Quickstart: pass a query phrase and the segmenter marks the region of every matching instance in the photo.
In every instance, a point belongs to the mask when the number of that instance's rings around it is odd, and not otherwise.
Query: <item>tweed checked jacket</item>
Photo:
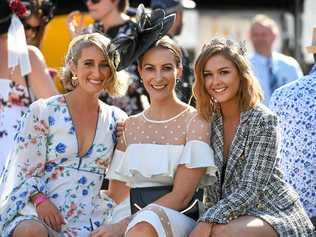
[[[225,224],[239,216],[246,215],[250,215],[259,217],[265,220],[277,229],[278,232],[291,233],[292,228],[300,228],[287,223],[282,223],[288,218],[296,218],[300,224],[305,225],[309,228],[306,235],[301,236],[311,236],[312,231],[312,227],[310,222],[298,200],[298,194],[283,181],[279,166],[278,148],[277,119],[268,108],[260,104],[241,114],[240,122],[230,148],[228,157],[225,159],[223,153],[224,142],[223,133],[223,124],[222,117],[218,113],[214,116],[212,124],[212,134],[211,143],[215,153],[215,163],[218,167],[217,184],[207,187],[206,204],[209,208],[202,216],[199,221]],[[285,212],[284,218],[281,218],[283,212],[288,209],[289,213]],[[283,229],[289,226],[290,232]],[[300,236],[302,235],[289,235],[283,236]],[[226,170],[224,167],[224,162],[226,162]],[[293,224],[296,220],[291,220]]]

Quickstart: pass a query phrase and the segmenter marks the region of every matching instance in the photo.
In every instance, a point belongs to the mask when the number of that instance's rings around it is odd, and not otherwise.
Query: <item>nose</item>
[[[101,74],[100,68],[98,66],[94,66],[96,67],[93,67],[92,72],[93,76],[96,78],[100,78]]]
[[[160,70],[157,70],[155,75],[155,79],[156,81],[160,81],[163,80],[163,75]]]
[[[206,86],[209,88],[215,88],[219,86],[220,86],[220,85],[222,82],[221,78],[219,74],[214,74],[211,79],[207,80],[206,81]]]

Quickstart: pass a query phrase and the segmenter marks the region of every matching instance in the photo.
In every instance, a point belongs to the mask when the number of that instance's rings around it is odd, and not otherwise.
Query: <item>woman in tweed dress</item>
[[[210,43],[204,46],[195,64],[196,81],[194,87],[194,92],[197,102],[197,108],[200,114],[205,118],[212,121],[212,145],[215,152],[215,162],[219,169],[218,178],[218,184],[208,188],[206,201],[209,208],[199,220],[198,224],[189,237],[200,237],[205,236],[218,237],[223,236],[227,237],[234,236],[261,237],[309,237],[314,236],[313,227],[300,202],[297,193],[284,183],[279,167],[277,123],[277,119],[264,105],[260,104],[262,93],[259,85],[252,73],[242,44],[238,45],[229,40],[219,39],[213,39]]]

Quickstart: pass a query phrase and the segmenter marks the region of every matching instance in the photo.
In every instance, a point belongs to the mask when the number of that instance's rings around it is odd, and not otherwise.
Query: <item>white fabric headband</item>
[[[28,52],[28,48],[27,46],[25,33],[23,25],[19,18],[14,14],[12,14],[11,21],[8,32],[8,68],[14,70],[15,67],[19,65],[21,70],[21,75],[24,76],[30,73],[31,71],[31,66]]]

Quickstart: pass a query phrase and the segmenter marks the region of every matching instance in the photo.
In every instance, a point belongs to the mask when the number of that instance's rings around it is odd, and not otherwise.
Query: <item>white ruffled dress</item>
[[[125,152],[116,150],[108,174],[108,179],[114,179],[126,182],[128,186],[132,188],[139,187],[146,187],[172,185],[174,180],[178,165],[184,165],[189,168],[199,168],[206,167],[207,171],[200,184],[210,185],[214,182],[216,169],[213,158],[213,152],[208,144],[209,140],[209,124],[198,117],[195,110],[190,107],[176,116],[166,121],[156,121],[148,119],[144,113],[134,117],[129,118],[125,131],[125,140],[127,147]],[[180,237],[188,236],[196,224],[194,220],[175,210],[155,204],[151,204],[144,210],[137,212],[128,226],[127,231],[138,223],[144,221],[150,223],[158,233],[159,237]],[[130,201],[128,197],[127,199],[115,207],[112,214],[112,223],[115,223],[131,215],[130,208]]]

